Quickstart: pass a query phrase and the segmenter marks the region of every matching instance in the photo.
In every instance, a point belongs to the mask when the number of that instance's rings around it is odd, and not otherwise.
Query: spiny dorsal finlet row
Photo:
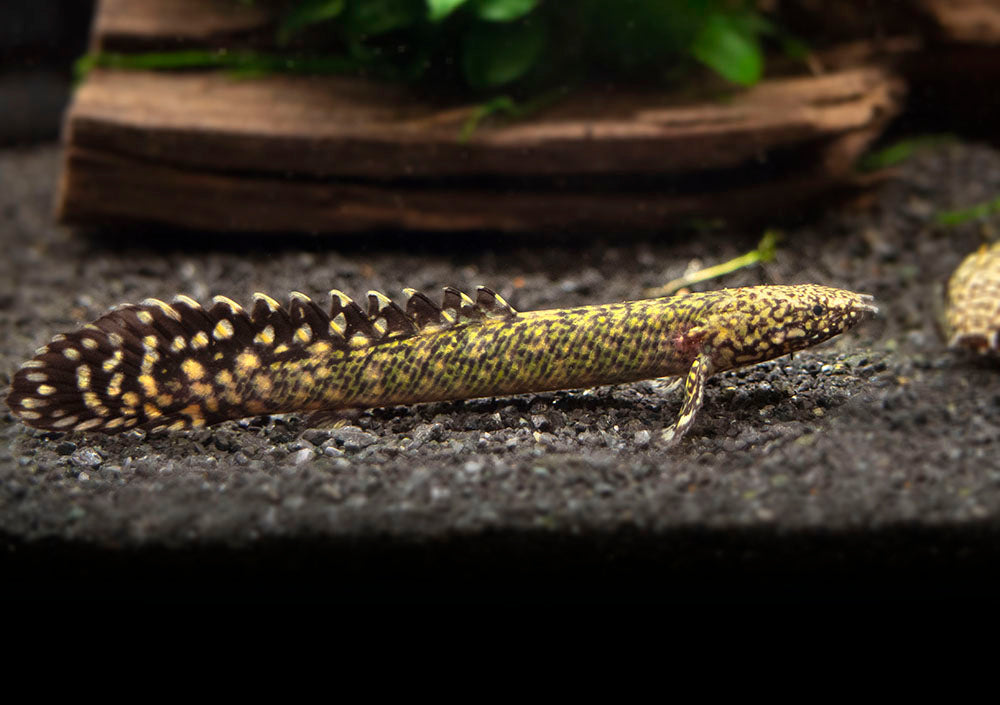
[[[164,332],[178,327],[182,321],[193,322],[201,329],[186,339],[182,330],[177,330],[172,343],[178,353],[187,345],[195,350],[208,346],[210,337],[220,341],[232,338],[251,338],[253,342],[268,345],[274,344],[278,354],[292,344],[307,345],[317,340],[339,341],[349,347],[361,347],[384,340],[433,332],[486,319],[512,319],[517,313],[504,299],[489,288],[477,287],[475,300],[453,287],[444,287],[441,305],[437,305],[426,295],[411,288],[404,289],[407,299],[404,309],[383,294],[374,290],[367,292],[367,311],[340,290],[331,289],[329,314],[305,294],[293,290],[287,308],[266,294],[254,293],[250,313],[229,297],[217,296],[212,299],[214,305],[207,310],[187,295],[176,296],[170,304],[154,298],[145,299],[140,305],[126,304],[111,310],[117,313],[132,311],[143,325],[154,325]],[[101,319],[93,324],[100,328]]]

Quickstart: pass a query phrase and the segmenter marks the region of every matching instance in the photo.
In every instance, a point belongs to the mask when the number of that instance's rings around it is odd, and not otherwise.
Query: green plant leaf
[[[477,23],[467,34],[463,45],[462,68],[468,84],[477,89],[492,88],[511,83],[521,77],[531,69],[542,52],[545,41],[545,30],[540,22],[523,21],[516,23]]]
[[[957,142],[957,136],[950,134],[929,134],[927,135],[920,135],[897,141],[880,149],[867,153],[860,158],[856,166],[859,171],[868,172],[890,167],[901,163],[922,151]]]
[[[498,96],[477,107],[463,125],[459,137],[461,142],[467,142],[483,120],[491,115],[502,113],[513,116],[517,114],[518,107],[510,96]]]
[[[462,5],[467,3],[469,0],[426,0],[428,7],[428,15],[430,20],[434,22],[439,22],[447,17]]]
[[[783,53],[788,57],[800,61],[804,61],[808,58],[810,51],[810,45],[804,41],[790,35],[785,34],[779,37]]]
[[[767,18],[756,0],[497,0],[270,0],[282,9],[278,38],[284,43],[311,27],[310,40],[317,39],[316,52],[304,46],[283,55],[192,54],[183,52],[158,56],[101,56],[100,62],[159,62],[180,67],[199,66],[224,68],[245,74],[275,71],[343,70],[398,80],[422,79],[442,84],[457,81],[477,91],[480,101],[517,82],[517,99],[524,101],[525,91],[544,92],[573,83],[594,71],[601,76],[654,76],[664,82],[678,82],[696,59],[733,82],[748,84],[758,80],[763,69],[762,40],[785,45],[787,51],[804,54],[802,46],[792,46],[787,31]],[[80,75],[96,65],[93,57],[79,61]],[[266,0],[229,0],[261,6]]]
[[[934,220],[937,224],[945,226],[958,226],[973,220],[984,219],[1000,212],[1000,198],[996,198],[992,200],[961,209],[936,212]]]
[[[725,14],[713,14],[708,17],[696,35],[690,50],[696,58],[729,80],[742,85],[751,85],[760,79],[763,69],[763,57],[761,49],[753,36],[745,31],[740,22],[734,21]]]
[[[494,22],[510,22],[521,18],[533,10],[538,4],[538,0],[477,0],[476,9],[478,17],[484,20]]]
[[[99,67],[134,70],[168,70],[216,68],[229,70],[241,76],[274,74],[278,72],[320,74],[340,74],[357,70],[362,67],[357,62],[345,57],[322,55],[291,57],[286,55],[249,51],[209,50],[182,50],[133,54],[107,53],[87,54],[79,60],[77,68],[81,73]]]
[[[346,14],[349,31],[355,35],[375,36],[410,26],[422,17],[425,7],[422,0],[354,0]]]
[[[345,5],[345,0],[307,0],[299,3],[287,14],[283,17],[278,30],[278,44],[286,44],[294,34],[311,25],[335,18],[343,12]]]

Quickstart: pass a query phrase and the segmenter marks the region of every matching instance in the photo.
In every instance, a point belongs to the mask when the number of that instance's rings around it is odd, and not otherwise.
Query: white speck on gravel
[[[103,459],[97,451],[88,447],[84,447],[75,451],[70,455],[70,459],[73,464],[82,467],[95,467],[101,464]]]

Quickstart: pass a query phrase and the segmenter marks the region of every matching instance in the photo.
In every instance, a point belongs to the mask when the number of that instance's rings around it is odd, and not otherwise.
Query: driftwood
[[[187,46],[212,46],[249,45],[259,43],[275,22],[267,9],[258,4],[252,5],[231,0],[99,0],[92,33],[92,48],[99,51],[150,51]]]
[[[103,70],[93,72],[78,90],[65,122],[66,162],[58,208],[63,222],[151,221],[212,230],[337,231],[378,228],[531,230],[558,227],[661,227],[691,216],[726,217],[771,216],[859,183],[852,163],[901,106],[902,82],[888,69],[875,64],[839,66],[826,74],[768,80],[749,90],[720,92],[716,83],[699,95],[671,95],[657,90],[584,88],[526,120],[489,120],[463,141],[460,129],[476,107],[439,103],[406,86],[377,84],[349,77],[273,76],[243,81],[218,72],[138,72]],[[256,5],[230,14],[222,0],[102,0],[95,23],[94,45],[107,50],[248,42],[273,28],[273,20]]]
[[[935,23],[941,38],[949,42],[1000,46],[1000,3],[996,0],[919,0],[919,4]]]
[[[775,218],[787,215],[791,207],[807,205],[839,189],[863,186],[861,180],[834,179],[821,168],[742,185],[683,193],[671,188],[639,188],[626,190],[523,189],[499,187],[370,184],[341,181],[308,181],[191,171],[145,163],[104,153],[73,149],[68,155],[62,212],[63,221],[79,224],[136,223],[151,222],[196,229],[256,232],[280,231],[329,232],[400,228],[427,230],[480,230],[527,231],[558,228],[603,229],[654,229],[691,218],[708,216],[740,219]]]
[[[550,174],[658,174],[733,168],[765,158],[770,152],[824,141],[877,125],[896,110],[900,85],[882,70],[869,67],[817,77],[770,81],[721,101],[669,107],[663,98],[635,91],[600,94],[581,92],[530,119],[485,125],[464,142],[459,135],[470,108],[440,108],[423,102],[405,86],[385,86],[352,78],[281,76],[239,81],[219,72],[189,73],[98,71],[80,88],[70,109],[67,135],[71,146],[193,168],[229,171],[262,171],[389,180],[467,175],[516,176]]]

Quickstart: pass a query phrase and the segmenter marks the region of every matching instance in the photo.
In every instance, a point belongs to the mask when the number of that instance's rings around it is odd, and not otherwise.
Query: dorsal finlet
[[[444,314],[454,311],[454,319],[463,322],[462,319],[474,320],[481,319],[485,314],[477,308],[475,302],[467,295],[454,287],[444,287],[444,292],[441,307]]]
[[[279,303],[269,296],[260,292],[255,292],[252,296],[253,303],[263,302],[271,313],[278,311],[281,308]]]
[[[154,306],[159,308],[167,316],[176,321],[181,321],[181,316],[172,306],[161,300],[154,298],[146,298],[141,303],[142,306]]]
[[[355,301],[336,288],[329,291],[331,299],[330,308],[328,319],[336,322],[343,321],[343,331],[338,323],[335,328],[334,332],[344,336],[350,346],[355,347],[361,347],[360,338],[376,339],[381,336],[370,319]]]
[[[332,303],[335,298],[338,301],[341,308],[346,308],[355,302],[340,290],[336,289],[330,289],[329,294]]]
[[[290,294],[289,316],[294,330],[291,339],[300,344],[307,344],[317,341],[328,340],[334,337],[336,331],[330,327],[331,317],[325,311],[308,296],[300,292],[295,291]]]
[[[188,296],[183,294],[179,294],[172,299],[173,303],[181,303],[193,309],[199,310],[202,308],[199,302]]]
[[[488,316],[502,318],[511,318],[517,315],[517,311],[501,296],[487,287],[480,285],[477,289],[477,307],[481,310]]]
[[[373,290],[369,290],[367,294],[370,306],[369,311],[369,316],[380,313],[385,308],[392,306],[392,301],[383,293]]]
[[[228,297],[221,295],[213,296],[212,302],[216,304],[222,304],[229,308],[230,312],[234,315],[239,315],[245,312],[242,306]]]
[[[432,327],[438,327],[447,322],[443,318],[441,308],[433,302],[424,294],[412,288],[406,288],[402,290],[408,298],[406,305],[406,314],[419,331]]]
[[[372,323],[373,328],[383,337],[406,336],[419,332],[419,326],[394,302],[382,293],[372,290],[367,292],[369,303],[368,316]]]

